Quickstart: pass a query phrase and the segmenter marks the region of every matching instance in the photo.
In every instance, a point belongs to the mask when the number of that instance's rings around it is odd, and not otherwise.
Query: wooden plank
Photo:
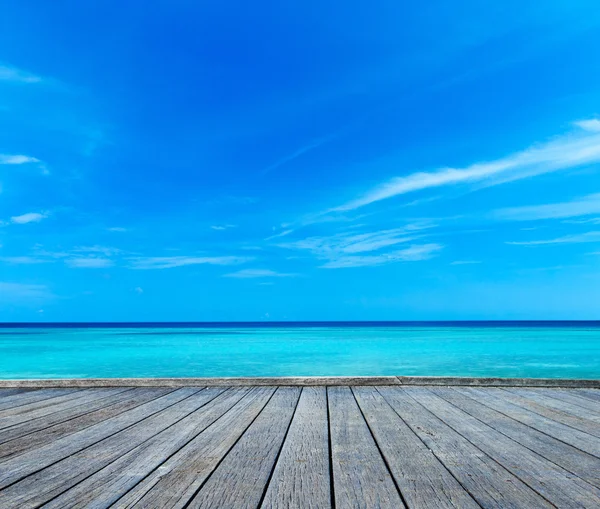
[[[174,454],[180,450],[194,438],[215,422],[235,405],[251,389],[243,388],[226,390],[213,387],[204,392],[221,391],[219,395],[207,404],[139,446],[127,453],[45,505],[46,509],[62,509],[84,507],[91,509],[108,507]]]
[[[505,392],[498,389],[491,389],[483,390],[471,388],[453,388],[459,392],[501,413],[530,427],[573,446],[578,449],[594,456],[600,458],[600,441],[595,437],[564,424],[520,406],[517,402],[509,401],[511,394],[507,397]]]
[[[432,388],[431,392],[442,398],[458,408],[533,451],[597,487],[600,487],[600,460],[595,457],[559,440],[526,425],[484,405],[464,395],[452,388]]]
[[[326,391],[324,387],[315,388],[307,387],[302,390],[297,408],[262,504],[260,508],[325,509],[332,507],[329,462],[329,440]]]
[[[200,490],[187,506],[191,509],[200,508],[204,509],[230,507],[243,508],[254,508],[258,507],[269,480],[277,458],[287,432],[300,396],[301,389],[297,387],[279,387],[273,396],[256,419],[209,477]]]
[[[275,388],[260,387],[251,389],[233,408],[164,463],[131,490],[111,507],[123,509],[134,507],[157,508],[184,507],[227,453],[234,445],[262,410],[275,392]]]
[[[600,507],[600,490],[516,442],[441,398],[425,388],[414,387],[406,390],[409,395],[417,400],[431,412],[480,449],[552,503],[559,507],[575,507],[596,508]]]
[[[4,430],[0,434],[1,439],[0,450],[0,461],[4,461],[10,457],[21,454],[25,451],[39,448],[68,435],[75,433],[100,422],[107,420],[126,411],[163,396],[173,390],[168,388],[141,388],[139,389],[131,389],[124,393],[114,396],[107,401],[102,400],[85,404],[59,414],[54,414],[35,421],[35,425],[31,423],[26,423]]]
[[[375,388],[355,387],[353,391],[360,407],[395,480],[408,506],[426,509],[462,508],[467,509],[480,507],[469,494],[438,459],[389,405]]]
[[[14,408],[57,397],[76,392],[80,389],[74,388],[54,388],[52,389],[47,389],[31,391],[24,394],[16,394],[0,399],[0,411],[12,408]]]
[[[161,397],[107,420],[63,438],[52,442],[47,445],[36,450],[29,451],[0,463],[0,488],[3,488],[20,480],[27,476],[80,451],[118,432],[123,430],[148,417],[194,394],[198,389],[185,388],[173,391]]]
[[[112,388],[110,389],[94,389],[80,390],[74,393],[31,404],[18,407],[0,412],[0,430],[56,413],[60,413],[70,408],[87,402],[105,398],[129,390],[125,388]]]
[[[347,507],[364,508],[372,507],[383,508],[400,508],[405,506],[391,475],[363,417],[351,391],[347,386],[337,388],[328,388],[330,420],[331,448],[335,503],[336,507],[343,508]]]
[[[5,389],[0,389],[0,398],[2,398],[18,394],[23,394],[32,390],[34,390],[30,388],[3,388]]]
[[[42,470],[32,474],[7,488],[0,495],[1,507],[9,509],[13,508],[38,507],[47,502],[107,465],[116,459],[162,431],[172,426],[216,397],[224,389],[212,388],[208,390],[198,390],[172,405],[101,441]],[[195,390],[187,388],[187,392]]]
[[[563,410],[564,404],[556,400],[547,401],[541,396],[532,398],[520,393],[501,389],[506,400],[533,411],[534,412],[566,425],[594,436],[600,439],[600,424]]]
[[[556,390],[558,389],[546,390],[540,392],[539,389],[532,389],[527,391],[528,394],[542,395],[546,398],[550,398],[561,401],[563,403],[567,403],[567,408],[571,408],[575,414],[600,423],[600,403],[578,395],[570,389]],[[584,408],[583,412],[579,409]]]
[[[599,402],[600,402],[600,390],[596,389],[573,389],[573,392],[579,395],[587,398],[594,401]]]
[[[530,507],[551,509],[552,505],[514,475],[480,450],[406,393],[406,388],[378,388],[378,390],[398,414],[446,467],[461,484],[482,507],[501,509]]]

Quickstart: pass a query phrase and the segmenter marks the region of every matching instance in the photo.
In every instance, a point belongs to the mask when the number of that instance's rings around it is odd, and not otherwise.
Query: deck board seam
[[[300,392],[299,392],[295,406],[282,441],[272,466],[268,477],[264,487],[263,492],[257,505],[257,508],[262,508],[263,503],[266,496],[267,492],[278,462],[282,451],[286,441],[296,413],[304,388],[301,388]]]
[[[391,405],[385,395],[376,387],[375,389],[383,399],[385,402],[413,434],[424,446],[438,461],[448,473],[451,477],[455,479],[457,482],[465,491],[477,505],[483,509],[483,507],[474,495],[446,465],[442,458],[439,457],[434,450],[432,450],[414,430],[412,426],[403,418],[393,405]]]
[[[31,402],[27,402],[17,405],[11,406],[4,408],[0,409],[0,412],[3,412],[7,410],[12,410],[28,405],[36,403],[40,403],[46,401],[59,397],[70,394],[75,394],[81,392],[86,388],[84,387],[63,387],[67,391],[63,394],[59,394],[50,396],[37,401]],[[39,389],[52,389],[57,387],[43,387]]]
[[[562,399],[556,395],[549,393],[544,392],[542,395],[545,397],[558,402],[569,405],[572,405],[579,408],[583,411],[591,412],[589,408],[578,403],[568,400]],[[535,399],[530,398],[525,392],[525,394],[512,391],[509,389],[517,389],[517,387],[508,387],[504,389],[513,394],[516,394],[535,402]],[[583,418],[581,416],[573,413],[567,410],[561,410],[561,411],[579,418]],[[530,388],[522,388],[525,389],[531,389],[535,390],[537,388],[533,387],[534,388],[528,387]],[[564,392],[569,389],[563,389]],[[597,423],[600,421],[592,421]],[[595,412],[598,413],[600,416],[600,412]],[[588,418],[584,418],[588,420]]]
[[[335,490],[334,478],[333,465],[333,451],[332,446],[331,423],[330,411],[329,396],[329,388],[325,386],[326,411],[327,419],[328,441],[328,451],[329,477],[330,487],[331,509],[336,509]]]
[[[451,389],[459,394],[485,406],[491,410],[495,411],[506,417],[531,429],[547,436],[571,447],[582,453],[597,459],[600,459],[600,457],[583,450],[574,445],[544,431],[533,427],[528,424],[521,421],[479,400],[474,398],[468,394],[457,391],[457,388],[451,386]],[[512,403],[518,408],[522,408],[524,410],[530,411],[541,417],[542,419],[546,419],[559,425],[567,426],[572,429],[577,429],[549,418],[535,412],[531,410]],[[585,431],[577,430],[582,433],[586,433]],[[592,435],[588,434],[592,438],[597,438]]]
[[[489,458],[502,469],[508,472],[552,506],[558,508],[555,504],[524,480],[516,473],[504,466],[494,457],[483,450],[476,444],[466,437],[456,429],[435,413],[430,410],[421,402],[411,394],[407,393],[408,397],[409,397],[433,416],[441,421],[446,426],[451,429],[483,454]]]
[[[572,472],[566,467],[557,463],[551,459],[546,457],[541,453],[533,449],[510,436],[505,433],[500,429],[487,423],[472,413],[461,408],[445,398],[441,395],[435,393],[428,388],[425,390],[438,397],[456,409],[469,415],[485,426],[490,428],[501,434],[513,442],[527,449],[536,455],[542,458],[548,462],[576,477],[593,488],[597,488],[599,487],[594,485],[576,473]],[[567,444],[565,444],[595,459],[596,457]],[[525,424],[531,431],[538,431],[529,426]]]
[[[272,393],[267,400],[261,409],[256,415],[248,424],[243,431],[226,452],[215,465],[211,472],[206,477],[200,485],[189,498],[182,507],[182,509],[187,509],[195,498],[225,459],[246,433],[250,427],[262,413],[274,396],[277,391],[277,389],[272,392]],[[144,494],[138,502],[142,501],[151,490],[150,490]],[[238,401],[234,407],[240,402]]]
[[[383,453],[379,444],[372,429],[370,424],[367,419],[362,408],[359,403],[352,386],[350,386],[350,391],[353,397],[355,402],[371,436],[389,474],[391,478],[406,509],[411,509],[405,498],[391,469],[387,459]]]

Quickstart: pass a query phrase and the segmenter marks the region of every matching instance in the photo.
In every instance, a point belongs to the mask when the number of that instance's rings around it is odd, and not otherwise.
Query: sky
[[[0,321],[167,321],[600,319],[600,11],[595,0],[408,2],[331,0],[232,2],[177,0],[87,1],[3,0],[0,18]]]

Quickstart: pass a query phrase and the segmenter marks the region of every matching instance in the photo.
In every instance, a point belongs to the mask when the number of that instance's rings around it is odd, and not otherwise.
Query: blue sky
[[[600,311],[600,17],[596,1],[486,2],[472,0],[415,2],[203,2],[183,0],[115,2],[5,0],[0,25],[0,321],[191,320],[599,319]]]

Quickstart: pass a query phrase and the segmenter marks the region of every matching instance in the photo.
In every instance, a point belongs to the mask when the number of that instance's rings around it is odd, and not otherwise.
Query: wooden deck
[[[600,390],[591,388],[456,387],[430,386],[314,386],[43,388],[0,388],[0,508],[54,508],[308,508],[505,508],[600,507]]]

